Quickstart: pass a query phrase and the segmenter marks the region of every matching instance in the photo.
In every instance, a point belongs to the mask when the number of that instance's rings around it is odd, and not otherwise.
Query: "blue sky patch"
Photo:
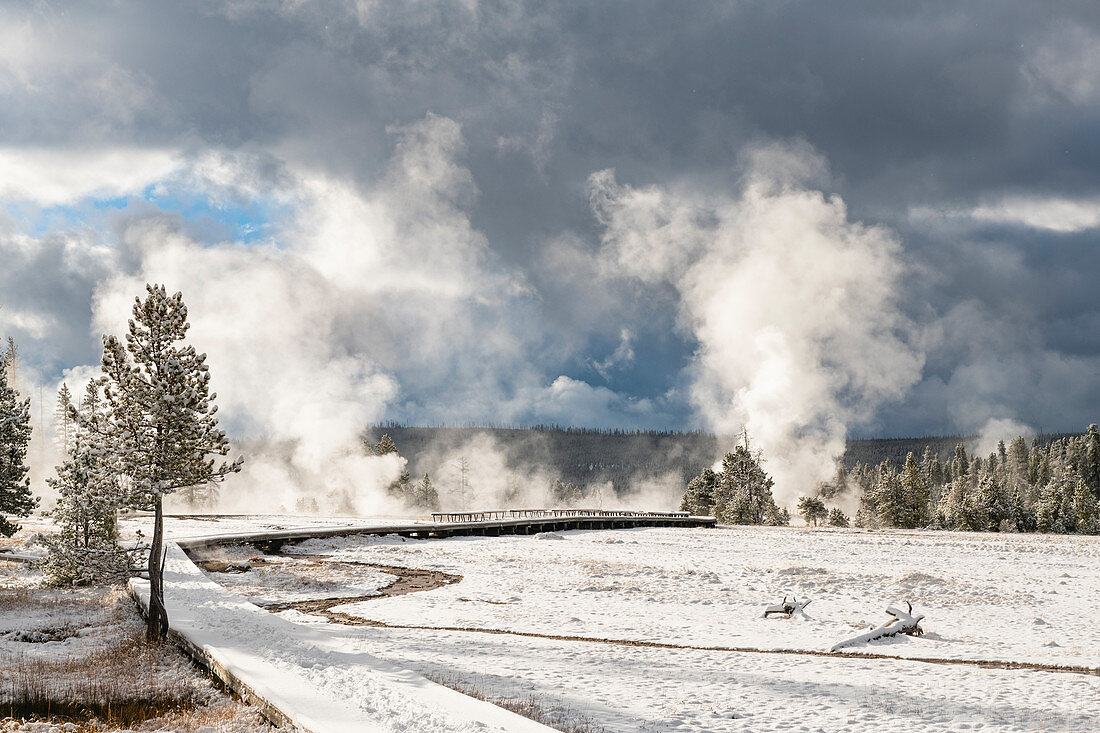
[[[88,227],[103,230],[107,218],[132,206],[152,206],[162,212],[178,215],[186,225],[187,233],[202,244],[213,245],[227,240],[246,244],[269,240],[279,224],[291,214],[291,208],[270,199],[245,200],[216,199],[198,190],[164,185],[164,182],[146,187],[139,195],[86,198],[76,203],[43,207],[19,201],[2,201],[0,205],[7,216],[32,236],[40,237],[54,231]]]

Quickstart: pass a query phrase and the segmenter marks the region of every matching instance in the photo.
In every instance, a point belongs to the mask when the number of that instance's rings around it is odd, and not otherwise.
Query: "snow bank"
[[[168,545],[165,573],[165,601],[172,629],[215,662],[258,697],[281,711],[294,726],[313,733],[364,731],[472,732],[506,731],[547,733],[550,729],[518,715],[443,687],[413,672],[364,652],[349,651],[339,628],[296,624],[259,608],[207,578],[174,543]],[[131,584],[141,603],[148,604],[148,582],[134,579]]]

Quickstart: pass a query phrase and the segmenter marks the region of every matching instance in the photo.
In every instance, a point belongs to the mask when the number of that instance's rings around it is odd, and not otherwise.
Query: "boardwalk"
[[[394,525],[310,528],[227,535],[178,541],[182,549],[189,551],[233,544],[253,544],[266,551],[277,551],[284,545],[315,538],[362,535],[397,535],[410,538],[440,538],[456,536],[488,536],[537,534],[542,532],[587,529],[620,529],[644,527],[712,527],[716,525],[715,517],[692,516],[685,512],[647,512],[575,509],[519,509],[433,514],[433,522]]]

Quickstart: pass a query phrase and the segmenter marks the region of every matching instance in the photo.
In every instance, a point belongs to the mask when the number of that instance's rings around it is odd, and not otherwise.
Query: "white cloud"
[[[46,315],[32,311],[12,309],[0,314],[0,323],[4,325],[3,332],[9,332],[13,329],[23,332],[32,339],[43,339],[53,330],[54,322],[52,318]]]
[[[979,224],[1018,226],[1059,233],[1075,233],[1100,227],[1100,197],[1071,198],[1067,197],[1016,194],[994,198],[971,208],[954,208],[912,207],[909,212],[910,221],[923,225],[935,225],[941,222],[955,222]]]
[[[540,393],[535,402],[535,411],[548,421],[564,425],[602,427],[609,427],[618,423],[618,416],[624,413],[634,414],[640,418],[639,422],[647,422],[643,419],[655,411],[653,403],[645,399],[632,399],[603,386],[593,386],[585,382],[562,375],[558,377]]]
[[[1100,227],[1100,198],[1071,199],[1067,198],[1015,196],[1005,198],[995,203],[979,206],[969,211],[969,217],[977,221],[998,224],[1012,224],[1061,233],[1072,233]]]
[[[139,193],[145,187],[170,176],[181,168],[182,162],[178,153],[168,149],[118,148],[85,149],[31,148],[0,148],[0,197],[11,200],[31,202],[43,206],[72,204],[90,197],[116,197]]]
[[[590,363],[599,375],[607,379],[613,370],[630,364],[634,361],[635,354],[633,346],[635,338],[634,333],[628,327],[620,330],[619,343],[614,352],[601,361]]]

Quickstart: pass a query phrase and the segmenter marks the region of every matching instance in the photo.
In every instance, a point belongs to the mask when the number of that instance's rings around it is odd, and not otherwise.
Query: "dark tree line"
[[[720,441],[712,435],[701,432],[600,430],[549,426],[537,426],[529,428],[493,427],[413,427],[388,424],[368,429],[364,437],[364,445],[371,448],[386,434],[401,447],[401,454],[409,460],[408,469],[413,477],[435,469],[426,460],[431,456],[460,450],[464,444],[483,436],[489,437],[503,454],[508,469],[519,470],[534,465],[543,466],[566,483],[575,485],[583,492],[591,487],[610,483],[615,494],[626,493],[637,480],[660,478],[674,473],[685,483],[718,453]]]

